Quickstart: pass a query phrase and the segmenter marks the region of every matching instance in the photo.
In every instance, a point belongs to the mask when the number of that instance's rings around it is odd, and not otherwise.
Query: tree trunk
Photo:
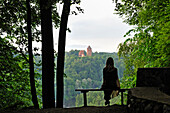
[[[65,49],[66,33],[67,28],[68,18],[70,11],[71,0],[64,0],[64,4],[62,13],[61,18],[60,29],[59,34],[58,49],[57,65],[57,93],[56,91],[57,95],[57,108],[63,108],[63,104],[64,90],[64,83],[63,79],[64,71],[64,63]]]
[[[30,0],[26,0],[27,8],[27,23],[28,37],[28,46],[29,58],[30,72],[30,81],[31,87],[32,101],[34,105],[34,108],[39,108],[39,106],[37,98],[35,85],[34,74],[34,65],[33,60],[32,45],[32,37],[31,33],[32,35],[31,30],[31,11],[30,4]]]
[[[53,36],[52,25],[52,21],[51,2],[50,1],[52,0],[40,0],[41,18],[41,23],[42,41],[42,86],[43,104],[43,108],[54,108],[55,106],[54,89],[54,51]]]

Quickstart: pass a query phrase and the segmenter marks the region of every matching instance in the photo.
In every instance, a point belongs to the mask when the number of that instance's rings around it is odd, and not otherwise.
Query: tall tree
[[[27,26],[26,21],[27,23],[27,13],[26,0],[24,1],[9,0],[11,1],[3,0],[1,0],[0,3],[1,10],[0,11],[0,34],[5,34],[0,38],[5,41],[7,42],[2,45],[2,48],[3,52],[9,57],[8,60],[5,56],[5,60],[0,60],[3,61],[3,64],[6,64],[4,72],[0,69],[3,73],[3,79],[7,78],[7,82],[3,82],[7,85],[1,90],[5,90],[3,92],[7,94],[3,95],[7,97],[8,98],[3,98],[3,107],[6,108],[6,107],[16,105],[18,102],[23,104],[17,105],[20,107],[26,107],[32,105],[31,100],[31,91],[29,81],[29,77],[30,71],[29,73],[29,68],[28,53],[27,55],[28,49],[28,43]],[[34,38],[36,34],[35,32],[36,32],[35,26],[38,25],[36,11],[35,13],[36,8],[32,9],[34,17],[31,17],[35,19],[32,22],[34,27]],[[10,71],[6,71],[8,72],[4,74],[5,70],[12,70]],[[4,49],[3,51],[4,47],[9,49]],[[7,106],[4,104],[7,103]],[[10,58],[14,58],[13,60]],[[8,84],[10,83],[11,85]]]
[[[70,11],[71,0],[63,0],[64,2],[64,4],[62,13],[61,18],[60,29],[59,34],[58,49],[57,65],[57,108],[63,108],[63,104],[64,88],[63,76],[64,74],[64,63],[65,49],[66,33],[67,28],[68,18]]]
[[[54,50],[53,39],[52,22],[52,5],[51,0],[40,0],[41,18],[41,23],[42,41],[42,88],[43,104],[43,108],[53,108],[55,107],[54,90]]]
[[[125,37],[127,36],[131,36],[131,33],[134,33],[133,37],[129,38],[124,42],[120,44],[119,45],[119,53],[118,51],[119,56],[125,57],[124,58],[126,67],[126,71],[125,75],[134,76],[129,78],[134,81],[130,83],[134,83],[135,83],[135,79],[136,75],[135,74],[138,68],[149,67],[170,67],[169,58],[170,60],[170,52],[169,47],[170,43],[169,41],[170,35],[169,30],[170,32],[170,6],[169,8],[170,1],[168,0],[121,0],[121,2],[118,2],[118,0],[114,0],[116,1],[116,9],[115,9],[120,16],[124,18],[124,22],[128,23],[129,25],[133,25],[137,26],[135,28],[128,31],[125,35]],[[130,86],[135,85],[133,84]]]
[[[30,76],[31,91],[32,97],[32,101],[34,105],[34,108],[39,108],[38,100],[37,98],[35,85],[34,74],[34,64],[33,60],[32,45],[32,39],[31,24],[31,11],[30,4],[30,0],[26,0],[27,10],[27,25],[28,39],[28,46],[29,58]]]
[[[3,47],[0,48],[3,52],[2,57],[7,60],[6,61],[2,59],[3,64],[5,67],[0,66],[6,70],[0,70],[1,71],[3,72],[3,77],[7,78],[13,87],[12,88],[9,84],[8,87],[10,92],[12,89],[12,92],[8,93],[9,95],[4,95],[4,97],[10,97],[8,98],[3,98],[3,103],[7,103],[5,104],[1,104],[6,107],[8,107],[5,105],[12,105],[16,102],[20,101],[24,101],[24,105],[22,105],[22,107],[32,105],[31,100],[31,93],[29,81],[29,62],[27,58],[28,58],[28,46],[27,23],[26,25],[27,19],[27,9],[26,0],[0,0],[0,34],[4,34],[0,37]],[[39,1],[41,0],[30,0],[31,14],[31,22],[32,40],[38,42],[42,41],[41,40],[40,31],[38,26],[40,25],[40,8]],[[53,22],[56,28],[58,27],[60,18],[57,12],[57,9],[56,4],[53,4],[53,9],[52,14]],[[34,73],[36,78],[38,78],[35,83],[37,87],[41,87],[40,82],[38,82],[40,78],[41,77],[39,73],[36,69]],[[37,89],[37,94],[40,99],[41,97],[41,91]],[[7,56],[7,52],[11,53],[9,58],[4,57],[3,55]],[[40,49],[34,47],[33,51],[35,52]],[[13,73],[14,74],[9,74],[7,70],[12,70],[11,73]],[[4,93],[5,94],[6,86],[2,89]],[[18,68],[14,71],[12,67],[17,67]],[[20,67],[14,66],[13,66],[13,63],[14,63]],[[37,65],[35,67],[40,66],[41,69],[41,63]],[[15,60],[11,60],[14,56]],[[4,64],[8,65],[8,69],[5,65]],[[13,62],[12,64],[10,61],[14,61]],[[8,48],[6,49],[4,51],[4,48]],[[59,1],[54,1],[57,2]]]

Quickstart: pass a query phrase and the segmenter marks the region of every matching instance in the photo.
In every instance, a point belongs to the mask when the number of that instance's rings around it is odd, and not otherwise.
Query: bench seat
[[[86,93],[90,91],[105,91],[102,89],[75,89],[75,91],[81,91],[82,94],[83,92],[84,103],[84,107],[88,106],[87,105],[87,97]],[[123,103],[123,94],[126,90],[127,91],[131,89],[119,89],[119,92],[121,92],[121,105],[125,105]],[[106,88],[105,90],[107,90]]]

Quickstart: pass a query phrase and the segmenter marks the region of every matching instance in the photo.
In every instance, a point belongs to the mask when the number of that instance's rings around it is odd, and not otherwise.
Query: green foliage
[[[28,50],[28,46],[27,27],[26,25],[27,21],[27,15],[26,0],[12,0],[8,1],[4,0],[1,0],[0,3],[1,10],[0,11],[0,33],[1,35],[10,36],[10,43],[12,43],[16,46],[18,50],[27,52]],[[31,21],[32,33],[33,41],[38,42],[42,41],[41,40],[40,36],[41,33],[39,28],[40,22],[40,9],[39,0],[30,0],[31,8]],[[59,26],[60,18],[57,11],[57,7],[56,5],[57,1],[51,3],[53,4],[52,15],[53,23],[56,28],[60,27]],[[38,48],[33,48],[34,52],[37,52]]]
[[[170,11],[169,0],[132,0],[134,1],[128,0],[122,0],[122,2],[120,2],[116,1],[116,9],[115,9],[119,15],[123,18],[124,18],[124,22],[128,23],[130,25],[134,25],[137,27],[135,28],[130,30],[126,33],[125,37],[127,36],[131,36],[131,32],[135,35],[133,37],[129,38],[123,43],[119,44],[118,49],[119,47],[119,53],[118,51],[119,56],[124,58],[126,69],[124,77],[124,81],[130,81],[125,85],[128,87],[133,87],[135,86],[136,74],[138,68],[149,67],[170,67],[170,61],[169,63],[170,56],[170,52],[169,48],[170,44]],[[133,82],[130,85],[129,82]]]
[[[32,106],[33,105],[31,99],[32,98],[30,89],[29,72],[29,65],[26,59],[25,60],[25,56],[28,57],[27,55],[22,56],[24,55],[18,53],[17,49],[12,45],[9,42],[6,38],[0,38],[0,47],[1,45],[0,52],[1,56],[0,57],[0,88],[1,86],[0,93],[0,110],[3,109],[17,109],[25,107]],[[41,103],[41,80],[37,78],[40,78],[40,75],[38,71],[38,66],[36,70],[35,68],[35,76],[36,82],[37,94],[39,98],[39,102]]]
[[[0,93],[0,109],[6,108],[9,107],[18,107],[14,105],[22,106],[26,106],[32,103],[31,102],[29,99],[31,98],[30,92],[29,81],[29,75],[28,64],[20,54],[16,54],[16,48],[12,46],[9,42],[9,41],[4,38],[0,38],[0,47],[1,45],[0,52],[1,56],[0,57],[0,88],[1,86]]]
[[[27,24],[27,13],[26,0],[12,0],[8,1],[4,0],[0,0],[0,35],[1,33],[0,41],[1,47],[0,54],[1,52],[0,61],[0,67],[1,65],[0,74],[0,78],[1,90],[0,94],[1,96],[0,107],[1,109],[5,108],[14,107],[12,108],[31,106],[32,105],[31,100],[29,77],[29,73],[28,54],[28,49]],[[41,41],[40,34],[39,26],[40,24],[40,11],[39,0],[31,0],[31,21],[32,33],[33,41],[39,42]],[[41,97],[41,82],[39,70],[37,70],[41,68],[41,62],[37,63],[35,66],[35,74],[37,93],[39,100],[40,104],[42,102]],[[59,25],[60,18],[57,11],[56,3],[57,1],[53,2],[53,7],[54,7],[52,11],[54,27],[55,25],[56,29]],[[34,47],[33,49],[35,54],[39,49],[38,48]]]
[[[119,61],[117,54],[118,53],[93,53],[92,56],[87,57],[78,57],[78,50],[73,50],[71,51],[66,53],[65,62],[65,72],[67,76],[65,79],[64,88],[65,86],[65,106],[68,107],[78,106],[82,106],[82,100],[83,98],[80,92],[75,92],[75,89],[80,88],[85,88],[83,89],[90,88],[100,88],[102,84],[103,74],[103,69],[105,66],[106,61],[108,57],[112,56],[115,62],[115,67],[119,68],[118,69],[118,74],[120,79],[123,75],[124,67],[123,61],[121,58]],[[87,96],[89,105],[104,105],[103,92],[89,92]]]

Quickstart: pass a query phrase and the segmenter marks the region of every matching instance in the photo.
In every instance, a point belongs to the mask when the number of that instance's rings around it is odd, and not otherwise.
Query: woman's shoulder
[[[117,71],[117,68],[115,67],[109,72]],[[105,66],[103,69],[103,71],[107,71],[108,70]]]
[[[117,68],[114,67],[114,70],[112,71],[117,72]]]
[[[117,70],[116,66],[115,68],[114,66],[114,70]]]
[[[105,68],[104,66],[103,71],[106,71],[106,67]]]

